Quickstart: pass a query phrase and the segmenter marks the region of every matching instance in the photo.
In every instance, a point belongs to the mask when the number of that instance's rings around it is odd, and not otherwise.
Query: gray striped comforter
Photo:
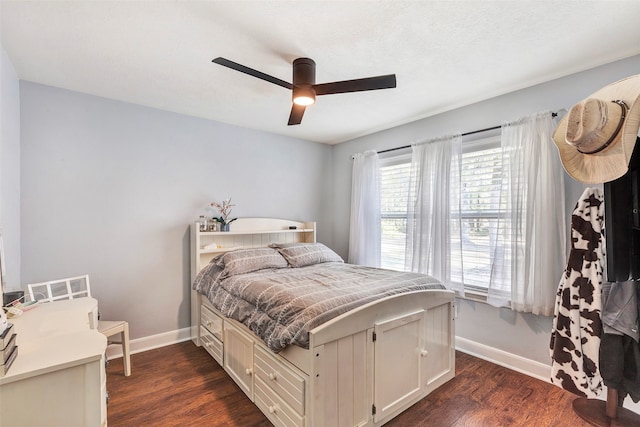
[[[208,265],[200,272],[193,285],[194,289],[207,296],[211,302],[223,315],[241,322],[262,339],[271,350],[277,352],[291,344],[307,348],[309,331],[334,317],[375,300],[400,293],[430,289],[445,289],[434,277],[421,274],[378,269],[335,262],[326,262],[305,267],[269,269],[222,278],[222,269],[213,263]]]

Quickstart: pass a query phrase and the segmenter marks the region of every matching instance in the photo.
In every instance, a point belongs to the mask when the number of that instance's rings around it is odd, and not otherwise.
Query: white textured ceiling
[[[640,53],[640,1],[177,1],[1,1],[1,41],[20,79],[294,137],[326,143],[336,143],[385,129]],[[289,90],[210,62],[218,55],[290,82],[292,60],[307,56],[317,61],[317,83],[396,73],[398,88],[318,97],[316,104],[308,108],[300,126],[286,126],[292,102]]]

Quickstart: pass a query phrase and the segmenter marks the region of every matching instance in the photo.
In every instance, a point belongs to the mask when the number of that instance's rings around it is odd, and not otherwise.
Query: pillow
[[[293,243],[291,244],[273,244],[269,246],[276,248],[292,267],[301,267],[328,262],[344,262],[342,258],[333,251],[321,243]]]
[[[277,268],[286,268],[289,266],[287,262],[280,253],[271,247],[243,249],[228,252],[217,258],[216,262],[218,266],[224,268],[223,275],[225,277],[248,273],[264,269]]]

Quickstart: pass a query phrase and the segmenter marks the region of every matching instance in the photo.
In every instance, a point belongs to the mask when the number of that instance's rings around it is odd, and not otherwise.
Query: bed
[[[454,295],[428,276],[346,265],[333,251],[316,242],[315,224],[276,219],[244,218],[236,221],[230,232],[205,232],[193,224],[191,234],[192,278],[192,336],[195,344],[203,346],[275,426],[381,426],[454,376]]]

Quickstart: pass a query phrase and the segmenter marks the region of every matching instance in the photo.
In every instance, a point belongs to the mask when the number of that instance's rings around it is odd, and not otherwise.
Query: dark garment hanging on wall
[[[638,302],[637,289],[640,282],[632,280],[621,282],[604,282],[602,290],[602,297],[603,305],[601,317],[603,324],[603,330],[605,334],[627,335],[634,339],[636,342],[640,341],[640,334],[638,328],[638,316],[640,309]]]
[[[639,291],[640,267],[640,138],[638,138],[630,160],[628,172],[620,178],[604,184],[607,252],[607,273],[609,282],[603,285],[603,307],[602,311],[603,333],[599,352],[600,366],[600,373],[606,386],[618,391],[618,404],[621,405],[627,394],[636,402],[640,401],[640,333],[638,329],[640,321]]]
[[[603,300],[602,319],[604,333],[601,340],[599,357],[600,361],[600,372],[605,385],[618,391],[618,403],[620,407],[628,394],[634,402],[640,401],[640,352],[638,322],[640,315],[640,307],[638,303],[638,294],[640,290],[640,282],[631,280],[631,281],[607,283],[603,284]]]

